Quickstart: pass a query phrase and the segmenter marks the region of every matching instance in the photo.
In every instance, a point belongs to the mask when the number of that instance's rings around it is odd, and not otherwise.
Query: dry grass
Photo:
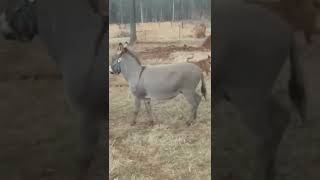
[[[110,88],[109,113],[109,174],[111,179],[125,180],[132,179],[150,180],[163,179],[184,179],[201,180],[210,179],[211,155],[210,142],[211,132],[210,128],[211,124],[211,99],[208,101],[202,101],[199,107],[197,123],[190,127],[186,127],[185,123],[189,115],[189,106],[183,97],[179,96],[170,101],[153,101],[153,111],[157,118],[157,123],[153,128],[147,125],[148,118],[144,108],[141,109],[136,127],[130,126],[130,117],[132,117],[133,107],[133,98],[127,87],[118,87],[116,88]],[[209,93],[211,84],[208,80],[207,87]],[[210,92],[207,97],[211,97]]]
[[[205,37],[206,27],[204,24],[200,24],[196,26],[195,26],[193,30],[193,35],[196,39],[197,38]]]
[[[186,21],[188,22],[184,22],[184,25],[182,29],[181,24],[180,22],[170,23],[172,22],[150,23],[138,23],[136,27],[137,29],[137,39],[140,41],[152,41],[165,42],[182,39],[189,39],[193,37],[193,28],[200,22],[194,22]],[[112,25],[109,25],[109,41],[113,39],[114,38],[119,38],[121,34],[125,34],[129,32],[129,28],[128,24],[126,27],[120,29],[119,25],[114,24],[110,24]],[[211,26],[210,22],[205,22],[206,28],[206,36],[207,36],[212,33],[211,32]],[[180,34],[180,39],[179,37]]]

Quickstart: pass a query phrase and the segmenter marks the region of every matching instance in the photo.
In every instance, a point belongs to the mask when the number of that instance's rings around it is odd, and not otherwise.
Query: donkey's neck
[[[139,79],[139,76],[142,69],[142,67],[136,60],[132,59],[123,59],[123,61],[121,65],[121,70],[122,74],[124,77],[128,82],[130,86],[134,86],[138,83]]]

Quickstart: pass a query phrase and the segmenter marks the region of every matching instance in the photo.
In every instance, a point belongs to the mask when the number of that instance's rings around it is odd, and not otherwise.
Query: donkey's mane
[[[120,53],[120,57],[121,56],[126,53],[127,53],[133,57],[137,62],[139,65],[142,65],[141,62],[137,56],[138,55],[136,55],[131,51],[127,48],[123,48],[125,49]]]

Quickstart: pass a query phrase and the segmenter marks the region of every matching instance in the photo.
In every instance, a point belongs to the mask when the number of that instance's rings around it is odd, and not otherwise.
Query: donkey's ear
[[[128,45],[128,44],[127,40],[124,44],[125,49]]]
[[[124,46],[123,45],[122,43],[119,43],[118,49],[119,51],[123,51]]]

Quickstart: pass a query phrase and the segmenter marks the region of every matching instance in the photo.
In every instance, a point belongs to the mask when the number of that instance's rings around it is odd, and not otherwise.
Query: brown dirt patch
[[[145,50],[141,52],[140,53],[140,57],[143,59],[159,58],[164,59],[168,58],[170,55],[172,53],[180,51],[190,52],[195,51],[206,51],[208,50],[202,47],[195,47],[184,45],[185,46],[181,46],[169,45],[171,46],[163,47],[158,47],[150,49]]]
[[[201,38],[205,37],[206,32],[206,28],[205,24],[201,23],[201,24],[195,26],[193,30],[192,29],[193,35],[193,37],[197,38]]]
[[[202,45],[202,47],[207,49],[211,49],[211,36],[212,35],[208,36]]]

